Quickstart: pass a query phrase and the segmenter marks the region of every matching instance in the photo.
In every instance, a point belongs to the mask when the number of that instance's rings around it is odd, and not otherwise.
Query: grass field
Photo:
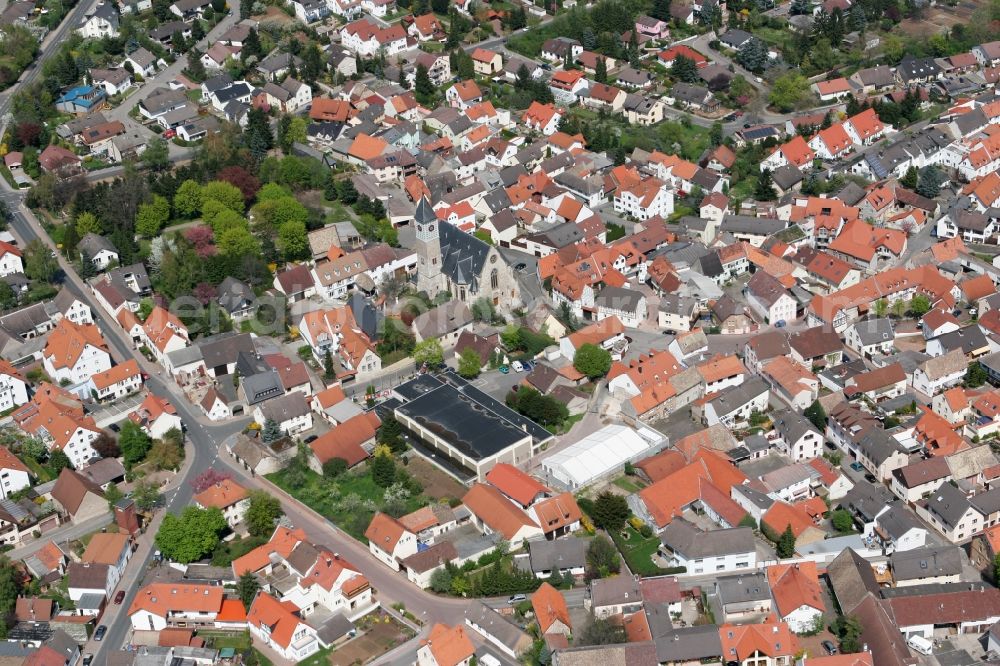
[[[645,576],[654,576],[663,574],[668,572],[652,562],[651,558],[656,552],[660,545],[660,539],[654,536],[645,539],[629,525],[623,529],[629,538],[623,539],[620,534],[613,534],[612,536],[622,555],[630,571],[634,574],[639,574]]]

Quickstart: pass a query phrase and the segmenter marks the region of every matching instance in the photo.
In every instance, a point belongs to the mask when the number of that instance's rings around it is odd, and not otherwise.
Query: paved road
[[[70,542],[90,533],[98,530],[108,524],[112,519],[112,514],[109,512],[98,516],[95,516],[79,523],[68,523],[46,533],[42,538],[32,541],[25,545],[10,551],[6,554],[11,560],[19,560],[30,556],[39,550],[48,543],[52,542],[57,544]]]

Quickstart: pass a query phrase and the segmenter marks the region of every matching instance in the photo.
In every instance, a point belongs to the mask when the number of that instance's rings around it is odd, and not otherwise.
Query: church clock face
[[[434,230],[434,225],[432,224],[428,226],[427,231],[429,232],[433,232]]]
[[[497,257],[495,254],[491,256],[489,261],[492,264],[496,263]]]

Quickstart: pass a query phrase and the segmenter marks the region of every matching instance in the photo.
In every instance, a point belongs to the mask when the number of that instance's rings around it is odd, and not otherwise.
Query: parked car
[[[514,371],[519,373],[524,371],[524,367],[520,361],[514,361],[511,365]]]
[[[106,625],[101,625],[96,629],[94,636],[94,641],[102,641],[107,631]]]
[[[531,371],[534,369],[535,365],[533,362],[529,361],[521,361],[521,363],[525,371]]]
[[[832,641],[828,640],[824,640],[821,644],[824,649],[828,655],[833,655],[837,654],[837,647]]]
[[[501,374],[505,374],[505,375],[509,373],[510,369],[509,367],[505,365],[501,365],[498,369]]]
[[[513,604],[518,602],[525,601],[527,598],[525,594],[515,594],[510,596],[508,600],[508,604]]]
[[[311,435],[304,440],[305,443],[308,444],[318,439],[318,435],[313,434],[315,435]]]
[[[109,429],[116,433],[120,432],[121,428],[120,427],[117,423],[112,423],[109,427]]]
[[[116,595],[113,602],[117,605],[121,605],[124,599],[126,594],[125,590],[120,590]]]
[[[850,468],[855,471],[860,472],[864,470],[863,465],[859,462],[856,461],[850,464]]]
[[[514,269],[517,271],[522,271],[526,268],[526,264],[522,262],[515,265]]]
[[[82,666],[90,666],[94,658],[92,654],[85,654],[83,657]]]

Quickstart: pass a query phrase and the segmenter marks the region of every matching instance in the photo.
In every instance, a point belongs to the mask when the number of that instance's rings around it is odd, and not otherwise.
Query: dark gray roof
[[[704,532],[684,519],[676,518],[670,522],[660,535],[662,543],[676,553],[682,554],[686,559],[695,559],[745,553],[755,551],[753,529],[742,527]]]
[[[777,232],[787,227],[787,222],[782,220],[771,218],[762,218],[740,215],[726,215],[723,220],[719,230],[723,232],[751,234],[763,236],[767,236]]]
[[[218,304],[229,313],[237,312],[251,306],[255,300],[255,295],[252,289],[243,282],[228,275],[218,287]]]
[[[840,501],[841,506],[849,509],[866,521],[874,520],[876,515],[888,504],[896,498],[884,485],[874,485],[865,480],[860,480],[854,486]]]
[[[809,433],[820,434],[811,421],[810,421],[800,413],[789,410],[784,410],[774,414],[772,420],[776,429],[789,444],[793,444]]]
[[[595,299],[595,306],[601,309],[601,307],[629,312],[636,312],[644,298],[644,296],[641,292],[624,288],[607,286],[602,289]]]
[[[590,584],[592,607],[596,608],[613,605],[630,604],[642,605],[642,599],[638,580],[631,576],[617,576],[611,578],[593,579]]]
[[[792,189],[794,186],[803,181],[804,175],[798,167],[792,164],[787,164],[780,167],[772,172],[772,179],[775,185],[785,191]]]
[[[987,516],[1000,511],[1000,488],[994,488],[994,489],[974,495],[969,500],[970,504],[976,508],[982,513]]]
[[[467,305],[461,301],[456,299],[447,302],[439,306],[421,314],[414,319],[412,324],[414,329],[420,333],[422,339],[437,338],[453,332],[471,324],[474,320],[473,314]]]
[[[756,376],[742,384],[728,389],[709,402],[715,409],[716,414],[722,416],[733,412],[770,389],[762,378]]]
[[[866,86],[872,86],[883,87],[892,85],[895,81],[891,70],[888,66],[882,65],[874,67],[862,69],[857,72],[857,75],[862,84]]]
[[[380,336],[384,319],[383,313],[377,309],[363,296],[357,292],[353,292],[348,298],[347,305],[351,308],[355,321],[364,333],[368,336],[370,340],[377,340]]]
[[[237,334],[232,331],[201,339],[199,345],[206,367],[213,368],[234,363],[237,361],[240,352],[255,353],[252,337],[248,334]]]
[[[493,638],[512,651],[517,651],[520,643],[530,640],[527,635],[521,628],[507,620],[497,612],[482,602],[477,602],[466,610],[466,618],[485,631]]]
[[[555,569],[566,570],[583,567],[586,563],[586,557],[587,541],[580,539],[559,539],[554,541],[544,540],[535,540],[528,543],[531,567],[536,573]]]
[[[955,527],[970,508],[971,503],[964,493],[956,486],[949,483],[943,483],[926,501],[928,507],[933,509],[935,513],[939,515],[949,529]]]
[[[328,645],[333,644],[343,637],[349,634],[354,628],[353,624],[342,612],[338,612],[317,628],[317,634],[322,644]]]
[[[715,579],[716,590],[720,601],[723,605],[738,603],[771,600],[771,593],[766,574],[762,572],[749,572],[743,574],[719,577]]]
[[[902,451],[900,444],[890,435],[885,430],[877,429],[873,429],[867,433],[857,441],[857,447],[864,456],[873,461],[875,465],[881,465],[894,454]]]
[[[836,600],[844,614],[850,614],[869,596],[878,597],[879,585],[870,564],[855,551],[849,547],[836,556],[827,567],[827,575],[834,593]]]
[[[243,377],[241,385],[247,404],[251,406],[281,395],[285,392],[278,373],[275,369],[250,376]]]
[[[722,655],[721,637],[717,625],[706,625],[674,628],[668,632],[654,632],[654,639],[656,647],[657,659],[660,663],[679,662],[697,662],[712,663],[717,662]],[[647,619],[652,628],[654,615],[668,616],[668,612],[662,608],[646,608]]]
[[[279,424],[284,421],[303,416],[310,412],[309,402],[303,393],[298,390],[293,392],[268,400],[260,406],[263,417],[272,419]]]
[[[929,57],[923,58],[917,58],[910,55],[906,55],[897,67],[897,72],[904,83],[911,81],[920,80],[936,76],[941,73],[941,69],[937,64],[934,59]]]
[[[894,502],[887,511],[878,516],[876,520],[880,528],[889,536],[895,540],[903,537],[912,529],[926,529],[917,519],[911,510],[900,502]]]
[[[775,500],[764,493],[755,489],[747,484],[732,487],[732,492],[741,495],[761,510],[765,511],[773,505]],[[744,447],[737,448],[746,448],[748,455],[751,447],[747,445],[750,440],[758,438],[767,442],[765,438],[757,436],[744,440]],[[732,458],[732,450],[728,453]]]
[[[927,547],[893,553],[888,559],[896,581],[918,580],[931,577],[960,575],[962,571],[962,553],[960,547],[948,545],[939,547]]]
[[[955,349],[961,349],[964,353],[968,354],[975,350],[981,349],[989,345],[980,327],[976,325],[971,325],[964,328],[941,335],[931,339],[939,342],[945,352]]]
[[[673,97],[688,104],[701,104],[705,103],[707,99],[711,97],[711,92],[706,88],[701,86],[679,82],[674,84],[670,94]]]
[[[864,346],[874,345],[893,340],[895,336],[892,323],[888,318],[880,318],[876,319],[868,319],[856,322],[853,326]]]
[[[730,29],[719,38],[722,43],[735,48],[738,48],[753,37],[751,34],[743,30],[737,29]]]

